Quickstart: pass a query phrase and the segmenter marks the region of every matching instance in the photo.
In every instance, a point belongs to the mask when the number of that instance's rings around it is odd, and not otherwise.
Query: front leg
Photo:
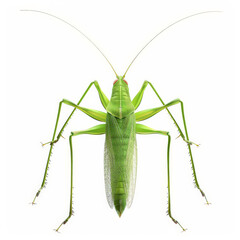
[[[56,140],[54,140],[55,138],[55,134],[52,140],[53,143],[56,143],[60,138],[61,137],[64,130],[69,121],[77,108],[77,105],[81,105],[80,104],[85,96],[88,92],[90,88],[94,85],[99,95],[100,100],[105,110],[109,102],[109,100],[103,92],[100,87],[97,81],[93,81],[95,82],[91,82],[90,84],[80,99],[75,105],[73,110],[62,127],[57,136]],[[60,108],[58,112],[60,115]],[[59,117],[59,115],[57,118],[57,122]],[[55,129],[57,124],[56,122]],[[61,107],[60,105],[59,107]]]
[[[145,80],[141,88],[137,94],[132,101],[133,104],[135,108],[135,111],[138,108],[142,100],[144,92],[147,86],[150,85],[152,89],[157,96],[161,103],[166,106],[162,99],[157,92],[151,83]],[[164,109],[166,109],[170,116],[177,128],[183,140],[189,144],[193,144],[195,143],[190,142],[188,138],[187,128],[186,127],[184,115],[183,110],[182,108],[182,112],[183,119],[184,125],[186,138],[184,135],[178,124],[171,113],[167,107]],[[194,145],[198,146],[198,144],[196,144]],[[183,106],[182,107],[183,109]]]

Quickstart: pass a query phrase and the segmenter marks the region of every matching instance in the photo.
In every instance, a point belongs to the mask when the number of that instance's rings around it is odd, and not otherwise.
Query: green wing
[[[132,131],[130,136],[129,141],[127,155],[126,159],[127,163],[127,168],[130,170],[126,172],[128,173],[126,177],[127,177],[129,185],[128,186],[128,190],[127,205],[130,209],[134,196],[136,184],[137,170],[137,143],[136,138],[135,125],[134,127],[134,131]]]
[[[112,208],[114,204],[113,193],[119,190],[119,184],[121,185],[120,190],[125,193],[126,197],[127,206],[130,207],[134,196],[136,182],[137,164],[137,152],[135,115],[131,114],[125,118],[119,119],[115,117],[108,113],[106,121],[106,136],[104,156],[104,167],[105,187],[107,199],[110,207]]]
[[[112,149],[113,151],[111,144],[111,140],[110,142],[109,135],[108,137],[106,133],[106,137],[104,151],[104,173],[105,187],[105,191],[108,203],[111,209],[112,208],[113,208],[114,203],[113,202],[112,192],[111,185],[111,166],[114,161],[114,155]]]

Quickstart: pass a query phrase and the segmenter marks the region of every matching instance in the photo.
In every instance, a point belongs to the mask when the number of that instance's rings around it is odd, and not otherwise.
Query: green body
[[[70,201],[69,215],[59,226],[56,231],[71,218],[73,212],[72,207],[73,179],[73,154],[72,137],[84,134],[96,135],[105,134],[104,167],[105,184],[107,199],[110,207],[114,207],[120,217],[126,206],[130,207],[133,199],[136,181],[137,159],[137,151],[136,134],[160,134],[166,136],[168,140],[167,147],[167,174],[168,196],[168,206],[167,213],[174,223],[178,224],[183,230],[185,230],[177,220],[172,217],[171,210],[170,185],[170,149],[171,137],[169,131],[156,130],[144,125],[137,123],[151,117],[165,109],[176,126],[183,141],[187,143],[193,175],[195,185],[205,199],[207,204],[209,204],[207,200],[206,196],[200,187],[197,178],[192,154],[191,145],[195,144],[189,140],[184,111],[183,103],[180,99],[176,99],[166,104],[164,102],[156,90],[150,82],[145,81],[133,100],[130,99],[128,85],[124,79],[129,68],[137,57],[148,44],[164,31],[175,24],[186,19],[206,12],[197,13],[181,19],[171,24],[165,28],[150,40],[142,49],[131,62],[123,76],[118,76],[108,59],[88,37],[75,27],[67,22],[51,14],[34,10],[25,10],[46,14],[62,21],[75,29],[88,39],[100,52],[110,65],[117,78],[113,85],[112,94],[110,101],[102,91],[97,81],[91,82],[80,99],[76,104],[68,100],[64,99],[59,103],[58,113],[52,139],[49,143],[50,147],[49,153],[42,183],[33,200],[32,204],[34,204],[42,189],[45,187],[48,170],[53,147],[59,140],[65,128],[76,109],[78,109],[94,119],[103,123],[85,130],[76,131],[72,131],[69,137],[69,142],[71,158]],[[101,102],[106,112],[85,108],[80,105],[83,99],[93,85],[94,85],[98,93]],[[143,110],[135,113],[142,100],[144,91],[148,85],[149,85],[160,101],[160,106]],[[56,136],[62,105],[63,103],[74,108]],[[176,104],[180,104],[184,130],[183,132],[168,108]]]
[[[106,121],[106,137],[105,146],[104,163],[105,179],[106,193],[109,204],[111,208],[114,205],[117,212],[120,217],[126,206],[126,204],[130,207],[132,202],[134,193],[136,178],[137,159],[136,132],[136,127],[135,116],[133,113],[128,115],[126,118],[120,119],[117,118],[108,113]]]
[[[128,86],[126,82],[120,77],[118,81],[114,84],[110,101],[106,109],[107,110],[106,127],[106,135],[104,157],[105,185],[108,202],[111,208],[114,205],[117,212],[120,217],[127,204],[130,208],[134,194],[135,185],[136,179],[137,157],[136,132],[136,122],[134,112],[134,107],[130,99]]]
[[[168,137],[167,156],[168,195],[168,214],[170,218],[184,230],[185,230],[176,219],[172,217],[171,210],[170,185],[170,148],[171,138],[169,132],[160,130],[156,130],[144,125],[137,123],[151,117],[165,109],[166,109],[176,126],[182,139],[187,143],[194,177],[194,183],[208,203],[206,196],[199,186],[197,179],[192,155],[191,146],[194,143],[189,141],[184,112],[183,104],[180,99],[176,99],[166,104],[164,103],[151,83],[147,81],[144,82],[141,88],[131,102],[128,86],[125,80],[121,77],[117,76],[117,80],[114,84],[110,101],[108,99],[99,86],[97,81],[92,82],[86,90],[77,104],[65,99],[60,102],[55,126],[52,141],[48,142],[50,144],[50,148],[42,184],[35,196],[33,203],[34,205],[36,199],[45,185],[51,155],[54,144],[58,142],[66,126],[76,109],[80,110],[89,116],[103,123],[85,130],[71,132],[69,139],[71,158],[71,182],[69,215],[60,225],[56,230],[57,232],[60,227],[68,222],[72,215],[73,167],[73,156],[72,137],[84,134],[96,135],[105,134],[104,166],[105,188],[108,202],[111,208],[114,206],[120,217],[126,206],[130,207],[134,196],[136,180],[137,162],[137,151],[136,134],[160,134]],[[81,102],[93,84],[96,87],[102,104],[107,112],[105,113],[97,110],[85,108],[79,106]],[[148,85],[150,86],[161,102],[162,106],[135,112],[142,100],[144,91]],[[62,127],[57,136],[56,135],[62,104],[65,104],[74,107],[72,112]],[[181,106],[182,117],[185,133],[183,133],[178,124],[170,112],[168,108],[179,103]]]

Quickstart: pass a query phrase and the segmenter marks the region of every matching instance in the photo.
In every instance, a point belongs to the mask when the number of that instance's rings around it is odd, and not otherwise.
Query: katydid
[[[68,217],[60,224],[56,231],[71,218],[72,214],[73,168],[73,153],[72,140],[75,136],[84,134],[97,135],[105,134],[104,165],[105,188],[108,204],[112,209],[114,205],[116,211],[120,217],[126,207],[130,207],[133,200],[136,182],[137,164],[137,149],[136,134],[158,134],[166,136],[168,142],[167,147],[167,173],[168,195],[168,206],[167,213],[174,223],[178,224],[185,232],[185,228],[173,217],[171,212],[170,183],[170,149],[171,137],[168,131],[157,130],[138,123],[155,115],[163,110],[167,111],[178,130],[182,140],[186,142],[188,149],[193,173],[194,183],[196,187],[204,198],[207,204],[209,203],[204,192],[200,187],[198,182],[194,165],[191,147],[193,143],[189,139],[186,123],[183,103],[180,99],[176,99],[166,104],[159,95],[153,85],[146,80],[139,91],[133,99],[130,98],[128,84],[125,79],[126,74],[132,64],[138,56],[146,47],[150,43],[159,35],[168,28],[186,19],[197,15],[216,11],[201,12],[181,19],[171,24],[162,30],[156,35],[142,48],[131,62],[123,75],[119,76],[114,69],[110,62],[103,53],[87,36],[74,26],[67,22],[49,13],[33,10],[22,10],[25,11],[30,11],[42,13],[58,19],[69,25],[78,31],[94,45],[107,61],[117,77],[113,84],[112,93],[110,100],[104,94],[97,81],[91,82],[80,99],[76,104],[68,100],[64,99],[59,103],[58,113],[52,139],[50,142],[44,144],[50,144],[50,148],[46,166],[42,183],[32,202],[33,205],[36,199],[45,185],[51,155],[53,147],[59,140],[66,126],[76,109],[78,109],[92,118],[103,123],[85,130],[71,132],[69,139],[71,167],[70,192],[70,208]],[[96,110],[90,109],[80,106],[81,102],[92,86],[96,88],[101,102],[107,113]],[[161,106],[136,112],[142,100],[144,92],[147,86],[151,88],[158,98]],[[64,104],[74,107],[72,111],[57,135],[56,136],[62,105]],[[180,105],[184,130],[183,132],[169,110],[169,107],[177,104]]]

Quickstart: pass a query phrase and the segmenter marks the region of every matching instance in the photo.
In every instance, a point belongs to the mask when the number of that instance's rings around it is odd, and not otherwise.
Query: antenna
[[[22,11],[35,12],[45,14],[52,17],[57,19],[65,23],[76,30],[85,37],[88,41],[92,43],[95,48],[99,51],[109,64],[114,72],[117,78],[118,78],[118,76],[112,65],[108,59],[95,43],[81,31],[73,25],[62,19],[52,14],[45,12],[37,10],[31,10],[25,9],[27,10],[23,9],[25,10],[19,10]]]
[[[123,76],[123,78],[124,78],[130,67],[136,59],[145,48],[156,38],[162,33],[169,28],[178,23],[184,20],[201,14],[209,13],[213,13],[222,12],[220,11],[204,11],[206,12],[201,12],[190,15],[186,17],[180,19],[174,22],[166,27],[157,34],[148,42],[147,43],[137,54],[133,59],[129,65],[126,71]]]

